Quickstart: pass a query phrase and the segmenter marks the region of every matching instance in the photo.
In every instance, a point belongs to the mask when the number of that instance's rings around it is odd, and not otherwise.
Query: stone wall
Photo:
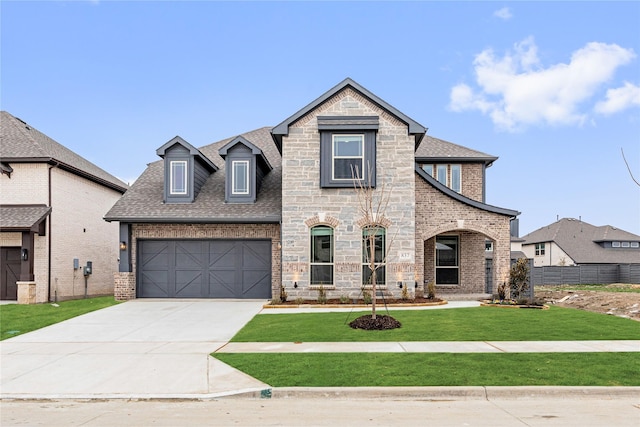
[[[282,186],[283,206],[282,235],[286,236],[283,241],[283,258],[282,279],[290,297],[316,298],[317,290],[310,286],[309,266],[310,258],[310,227],[319,224],[326,224],[334,228],[334,285],[327,287],[329,298],[359,294],[362,283],[362,214],[359,210],[356,190],[352,188],[320,188],[320,135],[317,124],[317,116],[379,116],[379,127],[376,138],[376,164],[377,186],[373,196],[378,199],[384,193],[389,195],[389,204],[384,214],[390,225],[386,230],[388,252],[386,280],[388,291],[400,294],[400,289],[396,285],[398,281],[413,283],[415,219],[413,214],[415,206],[414,169],[415,138],[408,134],[407,126],[352,89],[346,88],[289,127],[289,135],[283,138],[283,175]]]

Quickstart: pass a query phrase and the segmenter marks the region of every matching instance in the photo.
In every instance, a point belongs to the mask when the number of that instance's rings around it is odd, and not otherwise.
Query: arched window
[[[333,228],[325,225],[321,225],[311,228],[310,269],[310,285],[333,285],[333,255],[334,247]]]
[[[371,284],[371,277],[374,269],[375,271],[375,278],[377,286],[386,284],[386,244],[385,240],[386,230],[378,226],[371,226],[363,228],[362,261],[363,266],[362,271],[362,284],[367,285]],[[373,271],[371,263],[373,259]]]

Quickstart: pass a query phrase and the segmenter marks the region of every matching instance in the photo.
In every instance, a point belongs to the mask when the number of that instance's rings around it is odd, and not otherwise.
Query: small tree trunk
[[[376,282],[375,257],[375,244],[376,234],[375,233],[368,235],[370,250],[369,258],[370,262],[371,276],[370,276],[372,296],[372,319],[376,319],[376,301],[377,293],[376,286]]]

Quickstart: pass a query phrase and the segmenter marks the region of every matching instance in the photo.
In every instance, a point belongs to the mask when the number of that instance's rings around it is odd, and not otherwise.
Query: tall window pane
[[[249,194],[249,161],[232,161],[232,194]]]
[[[333,230],[330,226],[316,226],[311,229],[311,245],[310,282],[311,285],[333,285]]]
[[[447,184],[447,165],[437,165],[436,170],[436,179],[442,184],[446,186]]]
[[[451,165],[451,189],[457,192],[461,192],[461,165]]]
[[[363,268],[362,281],[363,285],[371,284],[370,280],[373,273],[371,266],[371,257],[373,257],[376,284],[383,285],[386,283],[385,251],[386,245],[385,240],[386,230],[380,227],[368,227],[363,230],[363,251],[362,258]]]
[[[451,284],[455,285],[459,284],[459,240],[458,236],[443,236],[436,238],[436,284]]]
[[[170,194],[187,194],[187,161],[170,161]]]

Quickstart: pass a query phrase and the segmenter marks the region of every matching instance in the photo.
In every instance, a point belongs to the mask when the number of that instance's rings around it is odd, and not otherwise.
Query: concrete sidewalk
[[[377,352],[396,353],[530,353],[599,352],[640,352],[640,340],[627,340],[623,341],[604,340],[600,341],[498,341],[434,342],[289,342],[230,342],[215,352],[222,353],[345,353],[359,352],[372,353]]]

